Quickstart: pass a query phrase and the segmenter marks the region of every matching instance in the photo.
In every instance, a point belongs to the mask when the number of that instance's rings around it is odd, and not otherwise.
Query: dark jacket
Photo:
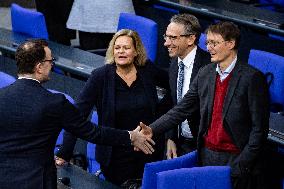
[[[264,156],[262,154],[267,137],[269,125],[269,95],[266,80],[263,74],[249,65],[237,61],[236,65],[232,72],[232,76],[229,85],[223,108],[223,125],[225,130],[229,135],[234,143],[241,151],[237,159],[232,166],[232,174],[238,175],[252,171],[256,172],[261,169],[262,165],[261,160]],[[189,90],[180,103],[171,110],[165,115],[160,118],[153,123],[151,125],[155,134],[161,133],[175,126],[185,120],[189,114],[197,110],[200,110],[200,121],[197,144],[199,153],[204,144],[203,138],[206,134],[211,122],[213,108],[216,74],[216,64],[210,64],[201,69],[191,85]]]
[[[178,58],[175,58],[171,60],[171,62],[169,70],[169,78],[170,92],[173,104],[174,105],[178,104],[177,103],[177,88],[178,68]],[[197,48],[197,49],[194,61],[190,82],[191,83],[197,74],[199,70],[199,69],[208,64],[211,62],[210,58],[210,54],[207,52],[198,47]],[[195,140],[196,140],[197,136],[199,122],[200,116],[199,117],[199,112],[194,112],[196,113],[191,114],[187,119],[189,123],[190,129]],[[181,131],[181,129],[174,128],[169,131],[166,136],[170,139],[174,140],[176,142],[178,135],[178,130]]]
[[[61,94],[53,94],[41,86],[37,81],[26,79],[20,79],[13,84],[0,90],[0,187],[2,189],[57,189],[57,179],[53,153],[57,137],[62,128],[84,139],[94,143],[110,145],[130,145],[129,135],[127,131],[117,130],[109,128],[96,128],[90,122],[86,122],[77,109]]]
[[[77,105],[81,112],[87,118],[95,106],[98,116],[98,124],[99,126],[115,128],[115,85],[116,65],[106,65],[93,71],[84,88],[78,98]],[[156,117],[158,105],[158,99],[157,95],[156,86],[161,86],[167,88],[168,79],[166,74],[157,69],[153,64],[149,63],[142,67],[137,67],[137,73],[142,80],[145,91],[148,100],[152,107],[152,114]],[[57,155],[62,158],[68,160],[71,158],[76,141],[76,139],[71,135],[65,132],[63,146],[60,150]],[[102,165],[107,166],[110,161],[112,150],[112,146],[96,145],[96,160]]]

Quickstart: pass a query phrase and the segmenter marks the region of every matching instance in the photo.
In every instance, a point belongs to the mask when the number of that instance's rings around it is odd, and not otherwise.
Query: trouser
[[[193,151],[196,150],[197,146],[196,145],[196,141],[192,138],[186,138],[182,136],[180,136],[178,140],[177,148],[177,152],[178,156],[184,155]]]
[[[204,166],[225,166],[227,165],[231,167],[231,168],[239,154],[235,154],[226,152],[219,152],[211,150],[207,148],[202,148],[200,153],[201,157],[201,165]],[[249,174],[241,175],[243,174],[237,175],[231,174],[231,178],[233,187],[235,189],[264,189],[268,188],[266,183],[266,179],[264,178],[264,174],[262,173],[252,174],[254,173],[247,173]]]

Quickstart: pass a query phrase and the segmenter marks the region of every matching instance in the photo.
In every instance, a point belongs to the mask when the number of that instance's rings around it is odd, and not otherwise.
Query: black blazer
[[[257,171],[262,167],[261,161],[264,144],[265,144],[267,137],[269,125],[269,96],[267,84],[264,75],[259,71],[246,64],[242,64],[238,61],[232,72],[232,77],[229,83],[229,87],[225,99],[223,109],[223,124],[224,128],[227,132],[236,146],[241,150],[241,152],[234,165],[232,165],[232,174],[241,174],[252,170]],[[189,90],[180,103],[166,114],[151,124],[154,133],[157,134],[164,132],[179,124],[186,119],[189,114],[197,110],[200,110],[200,121],[197,144],[198,146],[198,153],[203,146],[204,146],[203,139],[210,125],[211,121],[214,98],[216,74],[216,64],[210,64],[201,69],[191,85]]]
[[[99,126],[115,128],[115,83],[116,67],[113,63],[113,65],[106,65],[100,68],[94,70],[91,75],[81,93],[78,98],[77,105],[83,115],[87,118],[95,106],[98,114],[98,122]],[[143,83],[147,98],[149,102],[152,106],[152,113],[156,118],[158,103],[158,99],[157,95],[156,86],[160,86],[168,89],[168,80],[167,73],[157,69],[153,64],[149,63],[142,67],[137,67],[137,72]],[[59,151],[57,155],[62,158],[68,160],[71,158],[76,141],[76,139],[72,135],[68,133],[64,133],[64,140],[62,148]],[[102,165],[107,166],[110,161],[112,150],[111,146],[100,145],[96,145],[96,160]]]
[[[173,104],[174,105],[178,104],[177,103],[177,92],[176,94],[177,88],[178,68],[178,58],[173,58],[170,65],[169,72],[169,80],[170,92]],[[207,52],[198,47],[197,48],[197,49],[195,57],[190,81],[191,84],[193,80],[197,74],[199,70],[199,69],[208,64],[211,62],[210,58],[210,54]],[[197,135],[200,116],[198,111],[187,118],[193,136],[196,141]],[[174,140],[176,142],[178,135],[178,130],[181,130],[179,129],[176,128],[172,129],[166,134],[167,138]]]
[[[53,94],[41,86],[37,81],[26,79],[20,79],[13,84],[5,88],[0,89],[0,182],[0,189],[57,189],[57,184],[56,169],[54,163],[54,157],[53,152],[58,135],[62,128],[84,139],[94,143],[109,145],[131,145],[128,132],[120,130],[116,130],[109,128],[100,128],[94,127],[91,123],[86,121],[80,114],[78,109],[73,106],[62,94]]]

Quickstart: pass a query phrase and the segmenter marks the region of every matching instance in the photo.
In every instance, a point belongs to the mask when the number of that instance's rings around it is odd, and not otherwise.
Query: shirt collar
[[[226,71],[222,71],[220,68],[219,64],[217,64],[216,71],[220,76],[224,75],[228,74],[226,75],[230,74],[234,67],[235,67],[237,59],[237,55],[234,60],[232,62],[225,70]]]
[[[191,52],[187,54],[185,58],[182,60],[179,56],[178,58],[178,62],[182,61],[186,67],[190,67],[191,65],[194,61],[197,49],[197,46],[195,46],[191,51]]]
[[[20,79],[27,79],[37,81],[39,84],[40,82],[40,81],[36,79],[29,77],[28,77],[21,76],[17,78]]]

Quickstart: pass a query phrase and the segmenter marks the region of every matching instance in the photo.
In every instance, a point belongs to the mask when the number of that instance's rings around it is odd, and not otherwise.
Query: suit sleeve
[[[84,119],[87,120],[87,119],[95,104],[97,97],[97,83],[100,82],[99,77],[102,71],[102,67],[93,71],[90,77],[86,83],[83,89],[80,93],[76,103],[76,105],[78,108]],[[63,139],[63,144],[59,150],[56,154],[57,156],[62,158],[66,160],[70,160],[71,156],[72,158],[74,148],[77,140],[77,137],[73,136],[72,134],[68,132],[64,132]]]
[[[105,127],[97,127],[91,123],[92,122],[86,120],[80,113],[78,109],[65,99],[63,105],[62,125],[65,130],[80,138],[90,142],[93,143],[105,145],[118,146],[130,146],[131,144],[130,137],[128,131],[124,130],[119,130],[111,128]]]
[[[198,75],[194,80],[192,84],[190,86],[188,91],[185,95],[183,99],[173,108],[166,113],[166,114],[162,116],[149,126],[153,129],[154,135],[163,133],[175,127],[180,124],[192,113],[193,113],[199,109],[198,85]]]
[[[240,155],[238,160],[238,164],[241,170],[240,171],[241,174],[245,174],[251,171],[252,167],[255,163],[255,162],[261,151],[262,151],[266,141],[269,129],[269,118],[270,114],[269,109],[269,96],[268,87],[264,76],[261,72],[256,72],[252,77],[249,84],[248,89],[248,103],[251,120],[250,119],[251,125],[251,131],[249,135],[249,139],[247,144],[242,151]]]

